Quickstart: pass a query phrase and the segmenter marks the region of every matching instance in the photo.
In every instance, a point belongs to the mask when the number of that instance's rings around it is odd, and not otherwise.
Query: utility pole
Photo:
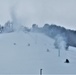
[[[42,69],[40,69],[40,75],[42,75]]]
[[[60,57],[60,49],[58,49],[58,57]]]

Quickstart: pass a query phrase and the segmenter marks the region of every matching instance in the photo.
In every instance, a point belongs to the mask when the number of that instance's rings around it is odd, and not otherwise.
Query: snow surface
[[[43,75],[58,74],[76,74],[76,48],[70,47],[68,51],[62,50],[60,50],[60,57],[58,57],[58,49],[55,48],[54,45],[55,40],[54,40],[51,38],[41,33],[32,33],[34,32],[25,33],[21,31],[17,32],[9,33],[0,34],[0,74],[17,74],[34,75],[40,75],[40,69],[42,69],[42,71]],[[70,63],[64,63],[67,58],[69,59]]]

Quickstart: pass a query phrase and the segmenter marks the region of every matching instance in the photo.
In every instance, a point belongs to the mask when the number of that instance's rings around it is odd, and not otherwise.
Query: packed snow
[[[16,32],[8,33],[0,34],[0,74],[26,74],[24,75],[31,74],[29,75],[34,74],[36,75],[37,74],[39,75],[40,73],[40,69],[42,69],[42,73],[43,75],[54,74],[76,74],[76,50],[75,50],[76,48],[71,47],[70,46],[68,51],[67,51],[63,49],[64,50],[60,50],[60,56],[58,56],[59,52],[59,50],[55,48],[54,44],[55,40],[49,37],[44,34],[40,33],[36,33],[30,32],[25,33],[22,31],[18,31]],[[70,63],[65,63],[66,58],[67,59],[69,59]]]

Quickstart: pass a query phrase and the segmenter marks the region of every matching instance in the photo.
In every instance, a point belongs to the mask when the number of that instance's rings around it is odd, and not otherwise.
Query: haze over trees
[[[22,26],[18,27],[19,29],[16,28],[18,30],[22,30],[24,32],[35,32],[42,33],[54,39],[55,39],[55,47],[58,48],[59,48],[59,43],[60,45],[63,40],[65,44],[64,47],[66,49],[68,49],[69,45],[70,46],[76,47],[76,40],[75,42],[76,35],[76,31],[75,30],[67,29],[63,27],[59,26],[55,24],[51,24],[51,25],[46,23],[43,27],[38,27],[38,25],[37,24],[33,24],[32,27],[33,28],[29,28],[25,26]],[[15,28],[14,28],[15,26],[13,22],[8,21],[3,25],[5,26],[1,26],[0,24],[0,33],[8,33],[16,31]],[[13,27],[13,26],[14,26],[14,27]]]

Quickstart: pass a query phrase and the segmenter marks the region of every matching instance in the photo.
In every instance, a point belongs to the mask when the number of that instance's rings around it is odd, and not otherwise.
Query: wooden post
[[[42,69],[40,69],[40,75],[42,75]]]
[[[58,49],[58,57],[60,57],[60,49]]]

